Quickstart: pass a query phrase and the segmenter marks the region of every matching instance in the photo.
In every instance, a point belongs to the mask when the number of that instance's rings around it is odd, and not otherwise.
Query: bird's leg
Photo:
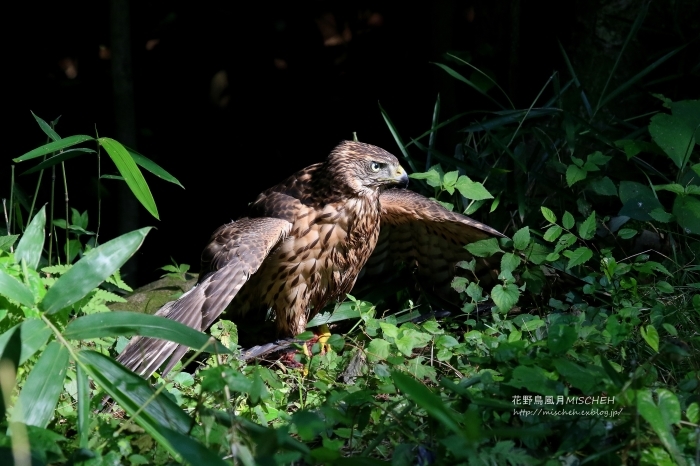
[[[324,353],[330,351],[330,346],[328,343],[329,338],[331,337],[331,333],[329,328],[328,328],[327,324],[323,324],[318,327],[316,332],[315,332],[318,336],[318,342],[321,346],[321,352]]]
[[[308,340],[303,347],[304,354],[309,358],[313,355],[311,350],[314,344],[318,343],[320,346],[320,354],[324,354],[330,351],[330,345],[327,343],[331,335],[331,332],[326,324],[322,324],[314,329],[313,331],[315,335],[312,339]]]

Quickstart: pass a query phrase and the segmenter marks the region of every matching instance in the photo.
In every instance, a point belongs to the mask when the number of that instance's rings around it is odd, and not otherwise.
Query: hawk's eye
[[[383,164],[376,162],[371,162],[370,167],[373,172],[377,172],[381,169],[384,164]]]

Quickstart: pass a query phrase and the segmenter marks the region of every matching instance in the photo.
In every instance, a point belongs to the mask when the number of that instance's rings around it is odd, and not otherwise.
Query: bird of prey
[[[449,284],[457,261],[471,258],[463,245],[481,239],[504,236],[498,231],[462,215],[448,211],[438,203],[405,189],[409,179],[395,156],[378,147],[364,143],[345,141],[336,147],[324,162],[309,166],[259,195],[249,208],[248,216],[222,226],[216,230],[202,254],[202,264],[197,284],[176,301],[165,305],[156,313],[202,331],[210,327],[223,313],[234,322],[248,313],[274,311],[276,330],[281,337],[294,336],[304,331],[308,320],[332,300],[341,299],[351,290],[361,272],[367,276],[378,275],[402,263],[414,266],[420,285],[449,294]],[[187,347],[164,340],[135,336],[116,360],[146,378],[166,362],[163,373],[167,373],[185,354]]]

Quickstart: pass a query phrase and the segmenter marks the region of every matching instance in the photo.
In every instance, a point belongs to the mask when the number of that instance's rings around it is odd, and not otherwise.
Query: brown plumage
[[[470,257],[462,245],[491,236],[503,236],[498,232],[465,216],[447,211],[439,204],[409,191],[386,188],[408,185],[407,175],[393,155],[373,145],[345,141],[335,148],[325,162],[309,166],[260,194],[250,207],[249,216],[222,226],[213,235],[202,255],[202,266],[197,285],[175,302],[167,304],[156,313],[200,330],[206,330],[224,311],[233,321],[249,312],[274,311],[277,330],[280,336],[292,336],[304,331],[308,320],[331,300],[342,299],[353,287],[367,261],[366,275],[374,275],[399,262],[415,264],[421,284],[442,290],[454,272],[454,262]],[[170,370],[188,349],[184,346],[162,340],[136,336],[117,358],[125,366],[146,377],[168,360],[164,373]]]

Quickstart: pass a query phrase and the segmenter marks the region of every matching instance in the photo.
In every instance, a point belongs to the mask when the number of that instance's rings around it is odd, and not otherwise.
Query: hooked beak
[[[409,180],[408,176],[405,170],[399,165],[395,169],[393,180],[397,186],[401,188],[405,188],[408,186]]]

